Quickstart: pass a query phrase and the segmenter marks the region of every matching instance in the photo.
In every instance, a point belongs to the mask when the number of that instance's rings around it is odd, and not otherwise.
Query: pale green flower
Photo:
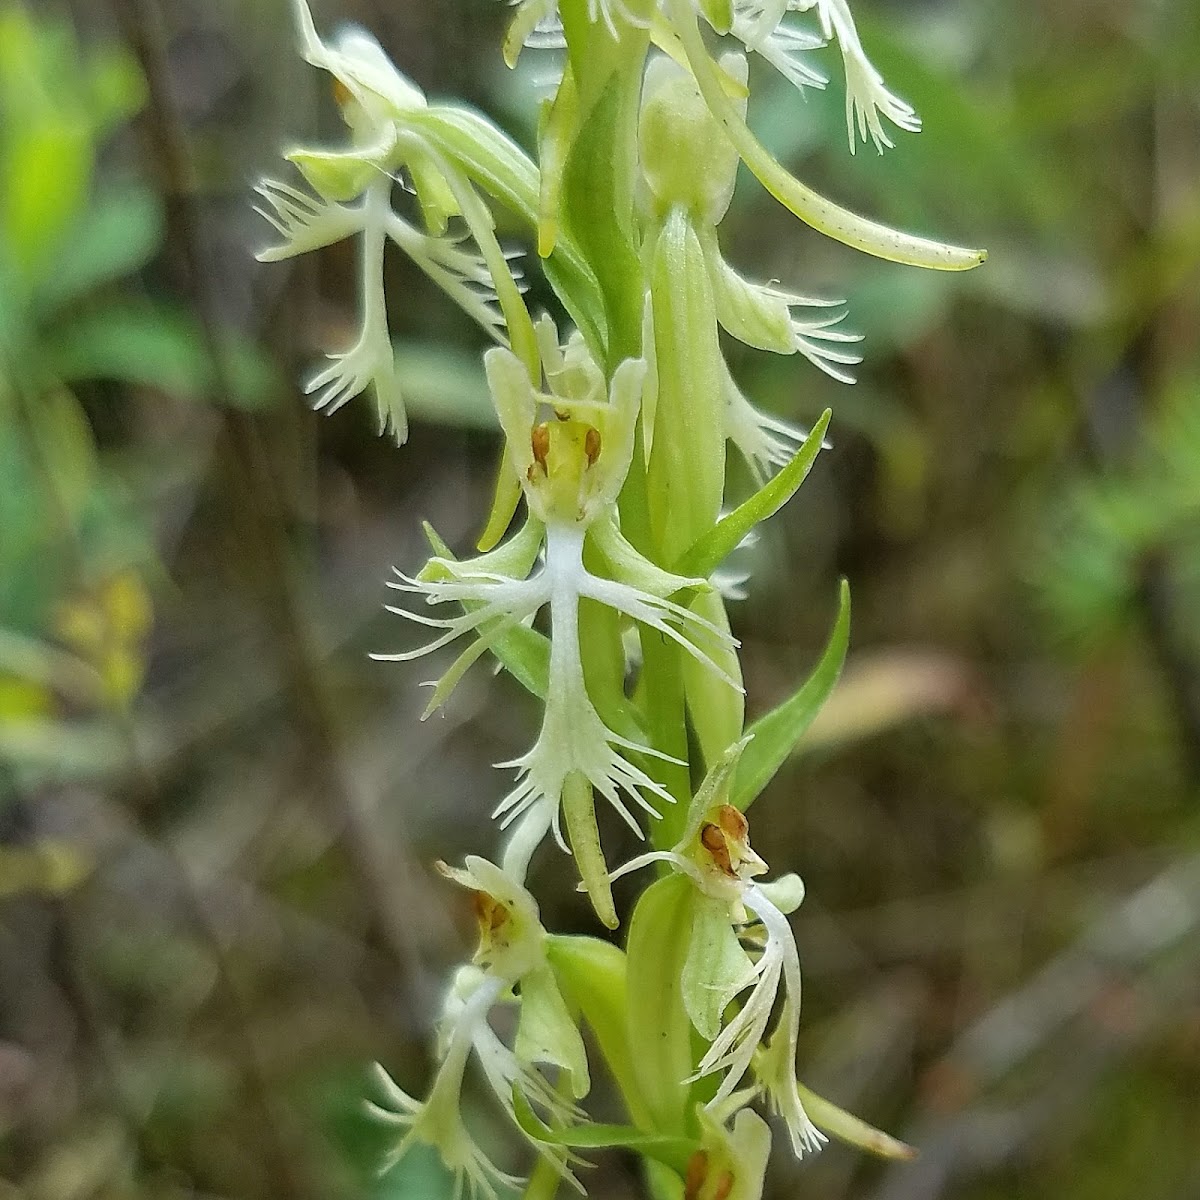
[[[685,1178],[684,1200],[761,1200],[771,1144],[770,1132],[765,1122],[751,1110],[743,1108],[736,1112],[730,1128],[716,1120],[711,1112],[702,1108],[699,1112],[702,1147],[689,1162]]]
[[[380,433],[391,432],[399,444],[407,438],[407,418],[396,371],[387,317],[383,275],[385,243],[391,240],[497,342],[508,345],[505,308],[529,321],[520,303],[521,277],[495,239],[492,219],[469,183],[417,130],[414,119],[429,110],[424,94],[396,69],[377,42],[364,31],[347,27],[326,44],[317,33],[306,0],[293,0],[305,59],[333,76],[335,97],[352,138],[348,149],[294,149],[287,155],[317,194],[312,196],[278,180],[264,179],[256,189],[266,204],[256,210],[281,234],[282,242],[259,253],[260,261],[272,261],[312,251],[354,235],[361,238],[359,281],[360,325],[357,339],[347,350],[329,354],[327,364],[311,373],[303,386],[318,410],[333,412],[364,391],[374,392]],[[392,210],[392,193],[400,172],[407,172],[430,233],[419,229]],[[447,235],[447,222],[458,216],[466,223],[467,234]]]
[[[787,916],[803,899],[803,887],[797,876],[785,876],[771,883],[754,882],[768,867],[750,845],[747,818],[724,800],[748,738],[731,747],[711,771],[692,802],[685,831],[673,848],[637,856],[614,873],[613,878],[654,862],[668,862],[698,888],[683,981],[684,1002],[694,1026],[711,1043],[696,1068],[695,1079],[722,1071],[722,1080],[708,1108],[719,1112],[748,1074],[765,1039],[771,1016],[782,988],[783,1004],[767,1056],[774,1067],[764,1084],[771,1104],[784,1118],[796,1156],[819,1149],[824,1137],[806,1115],[794,1082],[802,988],[799,955]],[[725,1009],[747,991],[735,1016],[724,1021]],[[749,941],[753,955],[741,944]]]
[[[499,1105],[522,1136],[564,1179],[582,1191],[569,1168],[576,1160],[563,1148],[527,1135],[517,1118],[513,1092],[555,1125],[573,1124],[583,1117],[577,1107],[557,1091],[533,1065],[541,1061],[567,1072],[575,1099],[583,1098],[591,1087],[586,1054],[580,1033],[569,1013],[546,958],[546,933],[540,922],[537,904],[521,882],[485,859],[470,855],[461,869],[439,864],[442,873],[473,893],[481,940],[472,966],[460,968],[448,993],[439,1027],[438,1047],[440,1062],[432,1088],[424,1102],[407,1095],[377,1067],[382,1104],[368,1103],[369,1112],[405,1131],[383,1164],[385,1171],[401,1159],[418,1141],[434,1148],[455,1178],[455,1197],[465,1192],[494,1200],[497,1187],[517,1186],[520,1181],[496,1167],[479,1149],[463,1122],[460,1099],[466,1067],[473,1054]],[[489,1025],[488,1016],[501,1003],[519,1006],[515,1047],[508,1047]]]
[[[685,589],[709,589],[706,581],[673,575],[649,563],[621,534],[614,505],[631,464],[645,367],[642,359],[627,360],[616,369],[604,400],[604,378],[578,337],[551,349],[542,325],[548,393],[536,392],[524,366],[509,351],[496,348],[484,355],[489,384],[507,438],[509,458],[523,489],[532,517],[520,534],[498,550],[463,563],[435,558],[418,578],[402,575],[388,586],[425,599],[427,605],[462,604],[467,611],[452,617],[434,617],[396,606],[388,611],[443,632],[416,650],[374,657],[399,662],[421,657],[471,632],[480,634],[437,683],[429,711],[445,700],[466,669],[507,630],[548,604],[551,622],[549,676],[542,730],[530,751],[500,766],[517,769],[518,782],[494,809],[503,826],[522,820],[510,862],[522,871],[533,849],[551,828],[565,849],[559,818],[573,776],[585,782],[575,793],[587,805],[594,787],[640,837],[642,829],[629,804],[657,817],[655,802],[671,803],[670,793],[628,757],[631,753],[664,758],[655,748],[610,729],[588,695],[579,640],[579,604],[590,599],[667,637],[712,670],[721,673],[704,647],[735,644],[729,634],[669,597]],[[589,539],[601,551],[613,577],[600,576],[584,565],[584,544]],[[582,871],[589,857],[575,844]],[[538,551],[544,555],[541,567],[531,573]]]

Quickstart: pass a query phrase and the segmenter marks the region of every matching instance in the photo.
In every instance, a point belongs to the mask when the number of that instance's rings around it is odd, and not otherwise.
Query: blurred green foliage
[[[53,723],[65,707],[100,713],[126,711],[142,685],[144,644],[151,620],[145,574],[156,570],[153,532],[130,503],[126,463],[112,461],[97,442],[91,421],[74,388],[97,382],[155,389],[173,397],[208,397],[213,373],[196,317],[176,300],[152,298],[130,280],[160,253],[165,233],[161,199],[145,180],[98,168],[113,135],[146,103],[142,74],[128,49],[112,44],[84,52],[67,21],[36,19],[20,4],[0,7],[0,731],[0,750],[16,769],[61,776],[105,769],[115,753],[98,731]],[[234,338],[229,345],[233,403],[255,408],[270,402],[277,377],[258,349]]]

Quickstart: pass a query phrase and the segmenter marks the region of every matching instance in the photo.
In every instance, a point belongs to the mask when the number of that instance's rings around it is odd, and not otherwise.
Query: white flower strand
[[[726,365],[725,370],[726,415],[726,435],[745,460],[758,486],[763,486],[776,469],[783,467],[791,460],[808,435],[806,431],[784,420],[762,411],[751,404],[734,380]]]
[[[369,386],[374,388],[380,434],[391,432],[399,446],[407,439],[407,419],[397,377],[387,318],[383,274],[386,216],[390,211],[391,178],[384,177],[369,186],[364,199],[360,278],[362,305],[360,332],[356,343],[347,351],[328,355],[329,365],[313,373],[304,385],[304,391],[312,396],[314,410],[333,413]]]
[[[389,1170],[418,1142],[431,1146],[454,1177],[453,1200],[469,1197],[498,1200],[498,1188],[519,1188],[521,1180],[497,1168],[477,1146],[462,1120],[460,1099],[465,1071],[480,1028],[486,1026],[487,1014],[504,988],[503,979],[486,977],[465,1002],[452,1005],[456,1011],[446,1016],[450,1031],[433,1087],[425,1102],[415,1100],[394,1083],[380,1067],[375,1068],[376,1079],[390,1108],[367,1101],[367,1110],[378,1119],[407,1131],[382,1163],[381,1174]]]
[[[826,45],[825,40],[805,30],[783,23],[768,31],[765,36],[760,36],[748,19],[738,10],[731,31],[747,48],[760,56],[802,93],[805,87],[824,89],[828,83],[827,77],[805,62],[801,56]]]
[[[850,153],[856,152],[856,134],[865,144],[869,135],[879,153],[895,145],[879,118],[881,114],[902,130],[915,133],[921,130],[921,120],[912,107],[888,89],[881,75],[867,57],[846,0],[789,0],[788,8],[804,12],[815,6],[825,38],[836,38],[842,53],[846,82],[846,113]]]
[[[579,641],[578,608],[581,599],[596,600],[672,639],[714,672],[719,670],[693,638],[709,635],[729,644],[727,633],[682,606],[626,584],[593,576],[582,564],[584,528],[551,525],[546,528],[545,563],[530,579],[518,580],[491,572],[472,571],[469,565],[434,559],[436,566],[452,574],[451,580],[426,580],[402,575],[387,586],[402,592],[424,596],[430,606],[454,601],[473,606],[457,617],[437,618],[394,605],[387,610],[415,623],[444,631],[414,650],[372,656],[381,661],[408,661],[420,658],[470,632],[481,631],[480,636],[451,669],[458,676],[508,629],[549,603],[551,612],[551,650],[549,684],[542,730],[528,753],[498,766],[518,769],[519,782],[500,802],[493,814],[504,829],[536,807],[544,817],[553,805],[550,826],[563,849],[558,804],[567,776],[578,770],[640,837],[641,828],[621,795],[655,818],[660,814],[647,795],[666,803],[673,802],[669,792],[620,753],[630,751],[666,759],[659,751],[616,734],[604,724],[587,694]]]
[[[265,178],[253,189],[270,208],[255,204],[254,211],[275,228],[283,240],[280,244],[257,252],[256,257],[259,262],[273,262],[320,249],[360,232],[363,225],[363,205],[351,206],[313,196],[281,181]]]

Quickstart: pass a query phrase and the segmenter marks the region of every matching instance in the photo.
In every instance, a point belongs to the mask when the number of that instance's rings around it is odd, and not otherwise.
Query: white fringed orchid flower
[[[347,150],[295,149],[287,155],[314,190],[315,196],[277,180],[263,179],[256,189],[265,204],[257,209],[283,240],[258,254],[260,261],[275,261],[318,249],[353,236],[360,236],[360,325],[357,339],[347,351],[329,354],[327,364],[311,373],[304,385],[316,409],[332,413],[369,388],[375,396],[380,434],[390,432],[399,445],[407,439],[407,420],[388,327],[383,273],[385,244],[391,240],[499,344],[507,344],[505,307],[514,312],[524,285],[495,239],[492,221],[469,183],[416,132],[412,119],[428,108],[423,93],[397,70],[374,38],[363,30],[348,26],[326,44],[317,33],[306,0],[293,0],[305,60],[333,75],[335,96],[352,139]],[[408,175],[430,232],[420,230],[393,211],[392,192],[401,171]],[[468,226],[466,235],[446,235],[447,220],[460,215]]]
[[[743,1081],[764,1044],[767,1048],[760,1084],[772,1106],[784,1119],[796,1156],[818,1149],[824,1138],[805,1113],[796,1085],[795,1069],[800,1013],[801,979],[799,956],[787,917],[803,900],[803,883],[793,874],[767,884],[754,881],[769,868],[750,845],[747,818],[724,800],[748,738],[734,745],[714,767],[693,799],[683,836],[673,848],[637,856],[614,873],[613,879],[654,862],[667,862],[697,886],[689,947],[683,975],[683,1001],[694,1027],[711,1043],[697,1066],[696,1078],[723,1071],[723,1078],[708,1108],[719,1111]],[[767,1044],[767,1027],[782,988],[783,1004],[773,1035]],[[733,1000],[747,992],[736,1015],[726,1022],[724,1015]],[[748,953],[742,943],[749,942],[754,954]]]
[[[490,391],[507,438],[508,454],[526,496],[530,518],[523,530],[500,549],[463,563],[435,558],[417,578],[402,575],[388,586],[424,598],[428,605],[462,604],[466,611],[454,617],[433,617],[400,606],[389,609],[408,620],[443,631],[417,650],[375,657],[399,662],[418,658],[471,632],[479,635],[436,684],[428,713],[444,701],[468,667],[510,629],[548,604],[551,624],[549,676],[542,730],[530,751],[503,766],[516,768],[519,780],[494,810],[504,827],[521,820],[505,864],[522,877],[532,851],[551,827],[563,848],[559,810],[565,811],[579,868],[593,884],[606,876],[591,813],[594,788],[640,837],[643,832],[629,804],[657,817],[655,802],[671,803],[671,793],[628,757],[630,753],[665,758],[661,753],[606,726],[587,692],[579,635],[579,602],[589,599],[665,636],[716,673],[722,673],[701,646],[734,646],[731,636],[670,597],[686,589],[709,590],[707,581],[673,575],[649,563],[621,534],[614,505],[631,464],[645,368],[643,359],[628,359],[616,369],[605,398],[604,376],[577,335],[561,350],[545,322],[539,332],[549,392],[536,391],[523,364],[511,352],[497,347],[484,356]],[[601,576],[584,564],[585,542],[604,558],[612,577]],[[606,886],[591,893],[605,919],[615,921]],[[543,555],[542,567],[530,573],[539,550]]]
[[[580,1034],[566,1007],[546,957],[546,937],[534,899],[522,884],[485,859],[469,856],[462,870],[439,864],[443,874],[473,893],[480,942],[472,964],[460,969],[446,999],[439,1031],[439,1068],[427,1099],[417,1102],[390,1080],[380,1067],[376,1071],[382,1104],[368,1102],[368,1109],[380,1119],[405,1131],[383,1165],[386,1171],[419,1142],[432,1146],[455,1177],[455,1198],[466,1193],[495,1200],[498,1188],[516,1187],[521,1181],[497,1168],[476,1145],[462,1119],[460,1097],[466,1068],[473,1055],[503,1111],[531,1145],[564,1179],[582,1191],[570,1170],[573,1159],[563,1147],[542,1142],[525,1133],[515,1113],[514,1091],[557,1127],[577,1122],[582,1116],[575,1104],[554,1088],[533,1064],[542,1061],[568,1074],[571,1094],[577,1101],[587,1094],[590,1084],[586,1054]],[[490,1011],[504,1002],[520,1006],[515,1046],[510,1049],[487,1023]]]
[[[720,34],[729,34],[743,43],[747,50],[760,55],[802,92],[805,87],[823,88],[829,80],[802,57],[835,39],[841,51],[845,76],[847,126],[851,153],[855,152],[857,139],[872,141],[879,152],[894,145],[880,118],[887,118],[896,128],[919,133],[922,123],[911,106],[891,92],[867,56],[846,0],[715,0],[688,0],[696,14]],[[657,43],[669,51],[676,47],[677,35],[671,26],[671,6],[664,2],[654,5],[628,3],[624,0],[588,0],[588,18],[594,23],[602,23],[616,39],[621,24],[652,28]],[[561,44],[560,36],[546,37],[560,28],[555,0],[526,0],[519,7],[507,40],[510,66],[522,45],[535,50]],[[788,22],[790,12],[805,13],[815,9],[820,33],[800,28]]]
[[[618,1146],[642,1157],[650,1191],[679,1200],[761,1200],[772,1133],[752,1101],[780,1116],[797,1156],[816,1150],[827,1134],[897,1159],[913,1152],[803,1087],[796,1078],[802,979],[789,916],[804,896],[794,874],[768,882],[743,814],[790,755],[844,661],[850,611],[844,584],[832,636],[811,677],[754,725],[749,753],[741,665],[724,600],[744,594],[746,576],[729,557],[792,497],[814,463],[821,439],[755,408],[737,386],[724,354],[727,338],[779,355],[802,357],[833,380],[852,384],[860,336],[843,328],[844,304],[746,278],[726,261],[719,234],[743,163],[773,198],[817,231],[878,258],[952,272],[979,266],[986,253],[887,228],[817,194],[773,157],[749,126],[752,53],[801,90],[828,84],[810,56],[836,40],[844,63],[849,141],[890,147],[893,127],[916,131],[921,123],[869,63],[846,0],[516,0],[503,54],[511,67],[524,46],[553,50],[554,92],[541,100],[532,155],[483,115],[457,104],[429,103],[368,34],[351,28],[323,40],[304,0],[292,0],[305,59],[329,75],[346,130],[342,145],[287,154],[308,187],[265,179],[257,190],[278,242],[259,256],[269,262],[358,237],[361,321],[356,339],[307,379],[316,407],[333,411],[364,390],[374,394],[381,426],[403,441],[406,427],[385,307],[383,253],[393,241],[498,343],[483,355],[485,376],[505,438],[494,501],[474,555],[460,562],[426,525],[434,555],[415,576],[397,573],[395,614],[421,629],[420,645],[373,657],[407,662],[454,644],[457,654],[433,683],[426,716],[441,707],[476,660],[489,653],[543,705],[538,734],[488,806],[507,833],[496,863],[476,856],[442,872],[471,893],[480,931],[476,955],[455,974],[438,1022],[435,1077],[421,1100],[380,1075],[374,1113],[398,1129],[389,1165],[419,1143],[435,1151],[453,1174],[453,1200],[497,1200],[520,1182],[478,1145],[463,1115],[465,1073],[470,1066],[538,1160],[525,1195],[541,1197],[576,1181],[577,1152]],[[618,926],[611,879],[652,863],[663,873],[632,905],[625,942],[546,931],[526,882],[533,854],[552,835],[571,854],[600,921]],[[548,291],[578,329],[563,341],[551,317],[534,322],[496,230],[501,211],[528,229]],[[597,793],[651,848],[611,875],[600,842]],[[590,1085],[584,1025],[623,1111],[613,1123],[591,1124],[579,1106]],[[736,505],[728,497],[729,443],[743,455],[760,487]],[[523,494],[528,512],[519,528],[504,540]]]

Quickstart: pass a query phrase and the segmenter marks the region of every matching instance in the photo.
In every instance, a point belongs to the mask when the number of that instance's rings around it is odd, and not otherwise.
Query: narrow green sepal
[[[587,1123],[555,1129],[546,1126],[538,1117],[523,1094],[514,1087],[513,1098],[516,1120],[523,1132],[536,1141],[579,1150],[623,1148],[662,1163],[681,1175],[685,1172],[689,1161],[701,1145],[691,1138],[649,1133],[632,1126],[611,1124]]]
[[[563,786],[562,807],[572,852],[581,875],[581,879],[599,919],[609,929],[616,929],[619,923],[612,895],[608,869],[602,851],[591,784],[581,772],[571,772]]]
[[[684,1006],[696,1030],[710,1043],[718,1036],[726,1007],[753,979],[754,965],[743,948],[731,923],[728,902],[699,894],[695,902],[687,955],[681,979]]]
[[[739,764],[731,799],[735,807],[745,811],[769,783],[794,750],[834,687],[840,675],[848,646],[850,622],[850,589],[843,579],[840,589],[838,614],[827,645],[814,671],[791,697],[752,724],[749,731],[753,738]]]
[[[441,172],[426,156],[414,154],[408,159],[407,164],[426,228],[432,234],[440,236],[445,232],[450,218],[460,215],[461,209],[452,189]]]
[[[749,732],[745,737],[729,747],[708,771],[701,785],[690,802],[682,832],[676,847],[682,847],[696,837],[709,812],[718,805],[732,802],[730,794],[742,758],[755,735]]]
[[[613,517],[608,514],[593,523],[589,530],[589,538],[601,552],[612,572],[614,578],[639,590],[661,598],[668,598],[684,588],[704,592],[712,591],[706,579],[680,576],[658,567],[643,555],[625,538]]]
[[[673,570],[680,575],[708,577],[757,525],[775,514],[794,495],[806,478],[820,452],[832,415],[828,408],[821,416],[791,461],[751,497],[705,532],[674,564]]]
[[[567,161],[577,133],[581,116],[578,92],[571,69],[568,64],[553,100],[542,109],[539,133],[539,155],[540,185],[537,224],[537,250],[540,258],[547,258],[554,251],[559,231],[559,218]]]
[[[546,940],[547,957],[567,1003],[582,1014],[620,1091],[625,1108],[637,1126],[651,1128],[649,1109],[641,1093],[628,1037],[628,1005],[627,960],[625,953],[611,943],[592,937],[550,934]]]
[[[295,164],[307,181],[323,199],[338,202],[348,202],[362,195],[369,184],[380,177],[381,161],[390,149],[389,145],[362,150],[358,149],[346,152],[329,151],[298,148],[285,154],[285,158]]]
[[[502,55],[507,66],[511,69],[515,68],[518,62],[526,41],[540,22],[554,11],[553,0],[528,0],[518,6],[516,12],[506,31],[502,44]]]
[[[798,1082],[797,1089],[804,1107],[814,1125],[831,1136],[845,1143],[882,1158],[901,1161],[910,1161],[917,1157],[918,1151],[913,1147],[878,1129],[813,1092]]]
[[[586,1096],[590,1089],[590,1076],[585,1048],[576,1023],[571,1017],[551,969],[547,964],[527,973],[520,980],[520,1014],[514,1050],[519,1060],[526,1062],[544,1062],[560,1067],[571,1076],[571,1093],[577,1101]]]
[[[518,507],[522,493],[521,485],[507,448],[501,454],[498,465],[492,505],[487,521],[477,543],[477,549],[481,552],[488,552],[498,544],[510,525]]]

